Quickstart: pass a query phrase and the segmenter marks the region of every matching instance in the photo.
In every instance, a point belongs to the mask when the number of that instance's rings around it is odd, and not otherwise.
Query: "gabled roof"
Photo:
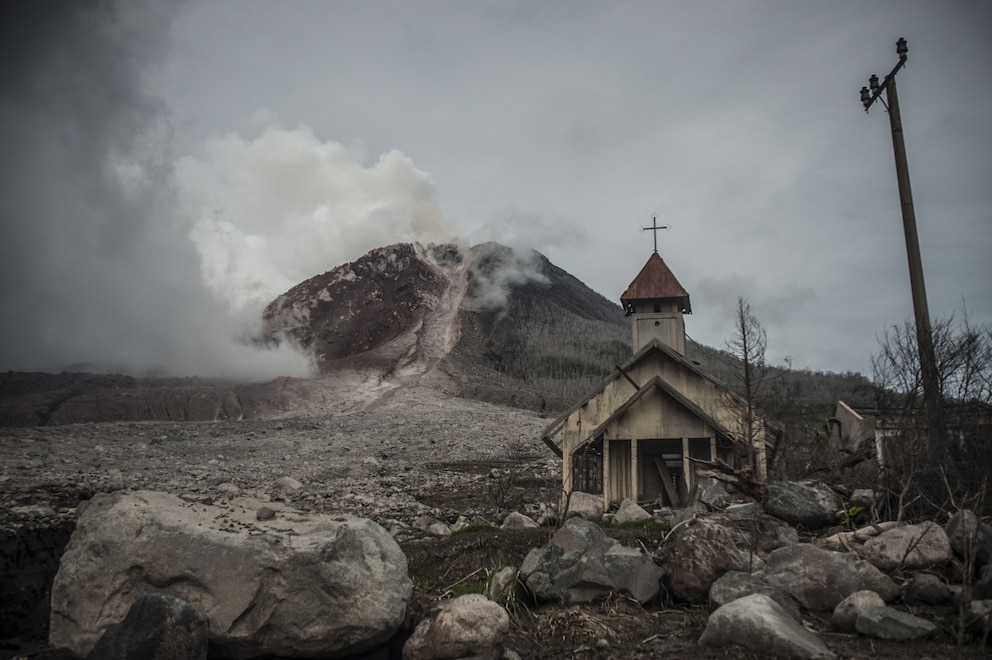
[[[641,300],[674,299],[679,300],[679,309],[684,313],[691,313],[690,296],[682,286],[657,252],[653,252],[640,272],[631,283],[621,297],[621,304],[625,309],[630,302]]]
[[[685,397],[659,376],[654,376],[650,381],[638,390],[636,394],[631,397],[620,406],[585,438],[580,442],[578,446],[588,443],[601,435],[612,424],[624,416],[631,407],[651,390],[658,389],[666,393],[691,413],[711,426],[719,435],[728,440],[733,440],[733,434],[725,427],[691,401]]]
[[[618,379],[628,377],[626,372],[633,366],[654,352],[659,352],[703,378],[709,381],[724,392],[728,396],[740,402],[744,401],[743,397],[730,390],[725,384],[703,371],[694,363],[656,339],[652,340],[626,362],[619,366],[588,395],[545,427],[540,438],[561,457],[561,449],[552,439],[561,429],[567,419],[575,412],[604,390],[609,384]],[[644,385],[617,409],[604,424],[615,418],[621,411],[625,411],[649,389],[658,386],[673,396],[688,409],[712,426],[719,432],[730,437],[726,429],[714,421],[694,403],[680,394],[659,376],[655,376],[648,384]],[[781,430],[773,419],[767,418],[765,423],[774,431],[775,443]],[[656,379],[661,385],[653,384]]]
[[[542,437],[549,438],[556,434],[567,418],[605,389],[612,382],[620,378],[625,378],[625,372],[652,353],[660,352],[723,390],[730,396],[740,400],[740,396],[731,391],[721,382],[703,371],[693,362],[680,355],[673,349],[654,338],[623,364],[619,366],[591,392],[570,409],[563,413],[544,429]]]

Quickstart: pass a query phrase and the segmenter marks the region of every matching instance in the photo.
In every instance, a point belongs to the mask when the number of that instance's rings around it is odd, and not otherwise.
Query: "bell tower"
[[[679,355],[685,356],[685,332],[683,315],[691,313],[690,297],[660,256],[657,249],[657,230],[668,228],[657,226],[655,217],[652,227],[642,228],[653,231],[655,236],[654,249],[647,262],[620,298],[621,303],[627,315],[631,318],[633,350],[635,354],[654,338],[675,350]]]

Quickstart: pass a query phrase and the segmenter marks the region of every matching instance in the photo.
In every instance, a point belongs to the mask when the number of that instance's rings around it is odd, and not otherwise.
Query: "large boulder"
[[[721,483],[708,479],[699,479],[689,493],[687,499],[687,507],[692,508],[704,507],[713,510],[723,509],[730,502],[730,497],[725,487]]]
[[[566,604],[594,602],[615,593],[627,594],[643,604],[655,597],[659,590],[659,582],[664,572],[642,549],[622,546],[617,540],[607,537],[599,525],[580,518],[569,518],[561,529],[556,532],[548,545],[532,549],[524,559],[519,569],[519,576],[538,600],[559,601]]]
[[[163,593],[186,601],[208,620],[211,644],[223,657],[246,658],[265,656],[313,657],[361,652],[389,640],[402,624],[412,589],[404,554],[384,529],[369,520],[354,517],[302,514],[277,504],[279,516],[265,521],[255,520],[256,503],[238,500],[224,507],[188,502],[167,493],[147,492],[100,494],[80,507],[77,527],[67,547],[52,589],[50,644],[84,656],[110,626],[124,619],[131,605],[147,593]]]
[[[595,522],[602,520],[604,510],[602,496],[578,491],[574,491],[568,495],[567,505],[567,509],[565,513],[565,518],[578,517]]]
[[[509,513],[502,523],[501,526],[502,529],[530,529],[539,527],[539,524],[525,514],[515,511]]]
[[[430,616],[419,623],[414,632],[404,645],[402,653],[404,660],[444,660],[462,658],[495,658],[503,656],[503,642],[509,630],[509,616],[503,607],[479,594],[469,594],[444,602]]]
[[[836,657],[821,639],[788,614],[780,605],[764,594],[753,594],[735,600],[721,607],[711,614],[698,643],[701,647],[719,647],[737,644],[753,653],[792,658],[832,658]]]
[[[922,639],[933,634],[937,631],[937,626],[931,622],[902,611],[885,606],[866,608],[859,613],[856,622],[856,630],[861,633],[875,638],[898,641],[912,641]]]
[[[515,595],[518,584],[517,579],[518,572],[516,567],[510,566],[504,566],[492,573],[484,589],[483,595],[489,599],[501,603],[508,601]]]
[[[679,600],[690,603],[705,603],[712,585],[716,579],[728,571],[734,570],[741,571],[747,568],[747,560],[735,545],[733,536],[730,530],[710,519],[699,519],[675,529],[659,550],[657,555],[671,581],[671,593]]]
[[[615,524],[621,525],[641,523],[651,521],[655,518],[643,508],[628,498],[624,498],[620,504],[617,511],[614,515],[613,520]]]
[[[855,632],[858,615],[868,607],[884,607],[885,603],[879,595],[873,591],[863,590],[854,593],[846,597],[834,608],[831,619],[831,623],[834,629],[841,632]]]
[[[867,541],[863,548],[863,555],[876,566],[885,571],[900,569],[918,569],[946,565],[953,556],[949,539],[943,528],[932,522],[926,522],[919,525],[907,525],[890,529]]]
[[[992,526],[979,520],[973,511],[965,509],[957,512],[950,517],[945,529],[952,547],[959,556],[966,558],[971,553],[976,565],[980,566],[992,562]]]
[[[767,585],[759,576],[740,571],[728,571],[713,583],[709,592],[709,602],[711,609],[715,609],[740,598],[753,594],[758,593],[768,596],[777,603],[791,616],[798,621],[802,621],[798,602],[781,588]]]
[[[926,573],[920,573],[913,576],[906,585],[903,602],[907,604],[940,605],[946,605],[951,603],[953,598],[952,590],[942,579],[935,575]]]
[[[773,586],[781,587],[797,599],[804,608],[816,611],[831,611],[846,597],[858,591],[867,590],[875,591],[886,601],[893,600],[900,592],[893,581],[868,562],[848,554],[825,550],[809,544],[801,543],[777,549],[768,556],[764,581]]]
[[[797,531],[785,522],[762,512],[740,513],[727,512],[710,514],[706,519],[722,526],[729,531],[737,548],[746,554],[755,554],[763,559],[772,551],[781,547],[800,542]]]
[[[817,529],[835,523],[838,513],[843,507],[841,500],[829,487],[818,481],[795,482],[786,480],[775,480],[768,484],[764,506],[767,513],[796,526],[800,525],[808,529]]]

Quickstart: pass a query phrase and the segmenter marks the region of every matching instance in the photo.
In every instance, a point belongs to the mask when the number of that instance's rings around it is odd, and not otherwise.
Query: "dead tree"
[[[767,336],[764,328],[753,314],[749,303],[742,297],[738,297],[733,337],[726,344],[728,350],[737,360],[738,364],[735,375],[736,386],[742,398],[732,403],[736,408],[740,423],[740,439],[744,445],[743,450],[747,465],[755,470],[755,444],[762,436],[760,432],[764,423],[758,413],[758,401],[763,389],[768,370],[766,365],[765,356],[767,345]]]

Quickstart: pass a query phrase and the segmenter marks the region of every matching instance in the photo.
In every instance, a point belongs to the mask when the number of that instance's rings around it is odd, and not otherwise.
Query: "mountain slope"
[[[560,409],[590,388],[630,354],[628,326],[621,309],[534,251],[516,251],[493,242],[466,249],[455,245],[427,246],[402,244],[374,250],[359,259],[301,283],[273,301],[264,312],[266,338],[272,342],[287,337],[314,353],[321,374],[329,375],[340,370],[377,370],[382,378],[402,383],[424,383],[467,397],[537,409]]]

